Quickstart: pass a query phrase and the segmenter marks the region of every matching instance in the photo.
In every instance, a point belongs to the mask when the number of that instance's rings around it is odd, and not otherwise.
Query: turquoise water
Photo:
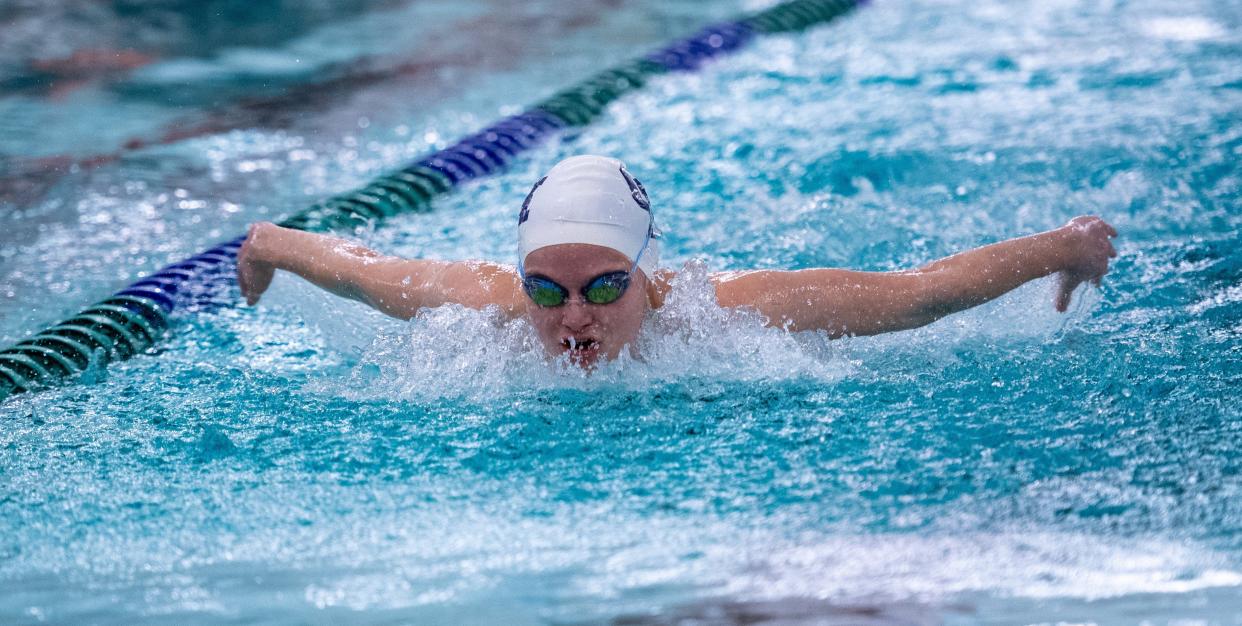
[[[671,301],[643,330],[645,362],[617,362],[591,378],[543,361],[527,325],[451,307],[395,323],[283,276],[258,308],[225,308],[179,319],[170,340],[154,353],[87,375],[86,384],[15,398],[0,412],[0,622],[252,621],[470,623],[725,622],[764,617],[799,623],[1242,623],[1242,358],[1242,170],[1242,13],[1226,2],[937,2],[877,3],[826,29],[764,40],[696,75],[670,75],[612,106],[598,124],[540,148],[512,171],[441,200],[432,214],[404,217],[358,238],[388,253],[439,258],[512,259],[516,208],[532,181],[561,157],[586,151],[617,155],[645,182],[665,234],[664,265],[684,269]],[[504,64],[464,65],[421,91],[399,81],[378,83],[279,126],[220,132],[141,151],[10,200],[0,272],[0,337],[9,342],[156,267],[239,231],[247,221],[284,214],[445,143],[612,61],[638,53],[697,24],[690,4],[604,10],[592,21],[561,20],[562,36],[526,40]],[[1119,256],[1100,290],[1082,290],[1067,316],[1052,311],[1053,283],[1037,281],[993,303],[911,332],[830,342],[812,333],[788,335],[712,305],[705,272],[752,267],[844,266],[877,270],[911,267],[967,247],[1048,228],[1083,213],[1100,214],[1119,229]],[[88,88],[59,106],[131,107],[155,66],[117,86]],[[435,32],[500,11],[487,3],[461,3],[459,12],[411,22]],[[32,94],[0,100],[7,111],[37,115]],[[376,53],[451,55],[438,47],[411,52],[408,43]],[[713,5],[715,19],[758,5]],[[13,135],[3,144],[51,144]],[[135,128],[159,118],[132,114]]]

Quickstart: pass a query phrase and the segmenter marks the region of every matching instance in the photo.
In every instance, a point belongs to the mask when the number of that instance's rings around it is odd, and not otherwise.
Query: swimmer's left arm
[[[758,271],[715,275],[717,298],[722,306],[752,307],[767,317],[770,325],[796,330],[823,330],[835,337],[846,335],[871,335],[923,326],[945,316],[987,302],[1031,280],[1056,273],[1061,279],[1054,307],[1065,312],[1074,289],[1087,279],[1097,284],[1108,268],[1108,259],[1117,255],[1109,239],[1118,233],[1100,218],[1083,216],[1055,230],[993,244],[947,257],[914,270],[891,272],[865,272],[836,269],[811,269],[795,271]]]

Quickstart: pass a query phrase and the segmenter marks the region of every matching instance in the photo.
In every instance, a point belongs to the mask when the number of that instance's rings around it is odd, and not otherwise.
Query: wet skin
[[[335,294],[363,302],[393,317],[410,320],[422,309],[452,304],[478,309],[496,307],[508,317],[528,316],[551,357],[569,353],[570,362],[589,368],[600,360],[616,358],[628,346],[633,346],[647,311],[660,306],[676,275],[661,269],[651,278],[636,270],[626,293],[615,302],[603,306],[582,301],[581,288],[603,273],[629,270],[632,261],[616,250],[587,244],[565,244],[538,249],[526,256],[525,271],[557,282],[571,294],[568,302],[558,307],[539,307],[525,295],[514,267],[489,261],[437,261],[386,256],[346,240],[259,223],[254,225],[238,256],[238,283],[249,305],[257,303],[278,269],[289,271]],[[1075,287],[1084,282],[1099,284],[1116,252],[1110,240],[1118,233],[1098,216],[1079,216],[1060,228],[975,248],[906,271],[874,272],[829,268],[733,271],[710,275],[720,307],[750,307],[763,316],[767,325],[793,331],[822,330],[831,337],[878,334],[915,328],[998,297],[1030,281],[1057,273],[1060,279],[1053,305],[1065,312]]]
[[[556,307],[542,307],[525,298],[525,310],[541,341],[551,356],[559,356],[568,352],[571,362],[584,367],[592,367],[600,358],[615,359],[626,347],[634,344],[646,313],[651,307],[648,280],[641,270],[635,269],[629,287],[619,300],[606,304],[594,304],[585,300],[581,289],[595,278],[605,273],[630,270],[632,263],[626,256],[612,249],[588,244],[562,244],[539,249],[530,253],[525,260],[525,273],[550,279],[568,290],[570,295],[566,303]]]

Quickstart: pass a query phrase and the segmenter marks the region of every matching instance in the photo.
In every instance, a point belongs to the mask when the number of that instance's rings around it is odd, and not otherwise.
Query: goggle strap
[[[652,236],[654,220],[650,220],[644,241],[628,273],[632,275],[634,271],[638,268],[639,263],[643,255],[647,249]]]

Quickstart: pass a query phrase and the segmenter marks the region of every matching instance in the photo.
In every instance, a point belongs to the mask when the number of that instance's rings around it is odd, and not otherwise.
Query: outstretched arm
[[[1074,288],[1088,279],[1098,284],[1116,253],[1109,239],[1118,233],[1098,217],[1079,217],[1055,230],[1001,242],[940,259],[918,269],[895,272],[866,272],[832,269],[812,269],[796,271],[755,271],[714,276],[717,296],[722,306],[749,306],[766,315],[770,324],[796,330],[821,329],[833,336],[877,334],[923,326],[942,317],[987,302],[1031,280],[1059,272],[1060,284],[1054,307],[1065,312]]]
[[[509,315],[516,315],[521,302],[516,274],[512,269],[499,264],[484,262],[455,262],[407,259],[386,256],[344,239],[283,228],[270,223],[257,223],[252,226],[238,257],[238,282],[248,304],[255,305],[270,284],[276,270],[289,271],[334,294],[362,302],[392,317],[409,320],[421,308],[453,303],[475,308],[497,305]]]

